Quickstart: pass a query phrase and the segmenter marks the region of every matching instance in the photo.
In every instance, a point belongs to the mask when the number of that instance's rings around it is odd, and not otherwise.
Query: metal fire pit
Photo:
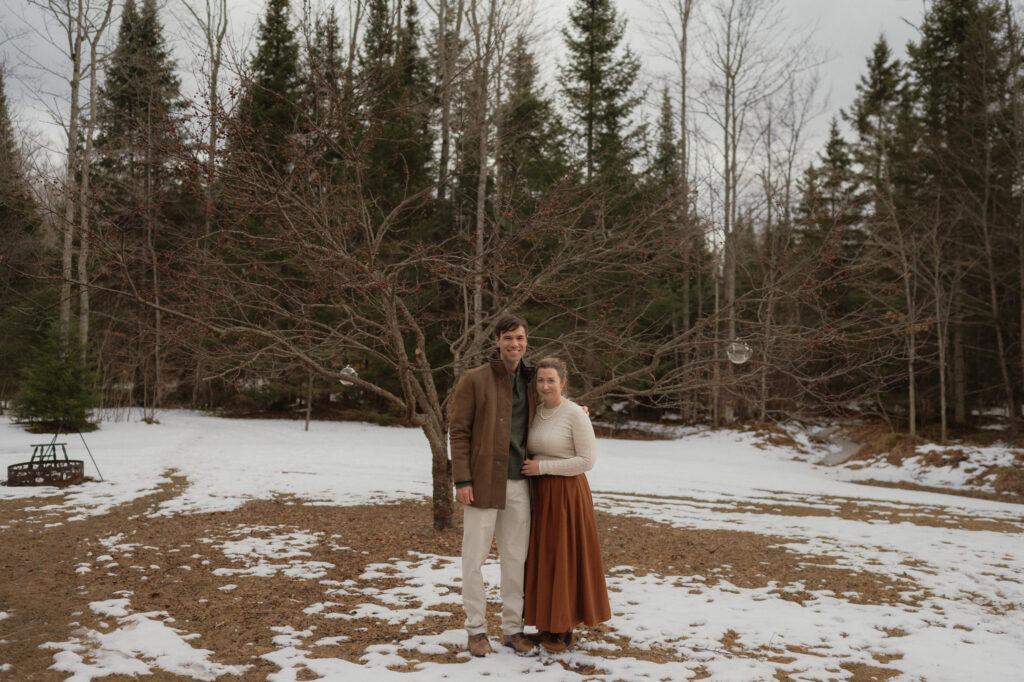
[[[82,483],[84,479],[84,461],[69,459],[66,450],[66,443],[50,443],[32,445],[33,453],[30,461],[14,464],[8,467],[7,486],[29,486],[48,485],[65,486]],[[58,459],[57,450],[58,446],[64,459]]]

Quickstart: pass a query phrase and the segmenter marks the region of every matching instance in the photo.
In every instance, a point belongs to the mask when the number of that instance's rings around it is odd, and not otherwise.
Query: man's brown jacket
[[[465,372],[458,382],[451,404],[450,446],[454,482],[472,481],[475,507],[504,509],[508,466],[513,395],[509,373],[496,353],[487,363]],[[537,398],[535,378],[536,370],[523,359],[521,363],[529,384],[528,390],[529,422],[533,419]]]

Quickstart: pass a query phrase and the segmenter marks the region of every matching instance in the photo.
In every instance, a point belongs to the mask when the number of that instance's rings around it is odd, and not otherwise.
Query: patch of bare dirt
[[[787,600],[802,602],[812,598],[811,592],[827,590],[857,604],[885,604],[908,603],[906,593],[915,593],[918,599],[928,596],[915,583],[874,573],[854,571],[832,565],[828,557],[803,555],[781,547],[788,539],[742,531],[681,529],[645,519],[598,513],[599,526],[602,530],[602,552],[607,566],[631,565],[641,574],[649,572],[661,575],[703,575],[711,585],[723,579],[741,588],[754,589],[775,585],[774,593]]]

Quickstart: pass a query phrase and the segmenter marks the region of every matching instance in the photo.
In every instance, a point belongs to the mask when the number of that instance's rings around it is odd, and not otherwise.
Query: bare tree
[[[737,242],[741,230],[740,213],[751,182],[751,170],[762,129],[757,126],[757,113],[787,82],[797,71],[807,66],[805,54],[798,43],[791,39],[783,24],[779,0],[717,0],[709,3],[705,20],[707,37],[705,49],[710,75],[701,97],[704,115],[719,136],[715,166],[721,193],[718,213],[714,216],[720,233],[722,294],[727,341],[736,339],[736,296]],[[733,419],[733,405],[725,405],[726,421]]]
[[[220,88],[220,75],[223,62],[225,37],[228,29],[228,11],[227,0],[206,0],[201,10],[196,3],[190,0],[183,0],[182,4],[193,19],[200,30],[205,43],[207,80],[206,95],[208,114],[205,191],[204,234],[209,238],[212,228],[212,219],[214,211],[216,172],[218,157],[217,146],[221,113]]]
[[[39,37],[55,45],[68,60],[66,69],[29,57],[34,68],[55,75],[68,84],[67,110],[50,107],[51,114],[66,131],[65,160],[61,214],[58,220],[61,234],[61,278],[59,327],[62,338],[67,342],[71,332],[75,250],[76,222],[79,226],[81,252],[78,264],[78,280],[88,273],[90,217],[88,211],[88,172],[79,153],[79,146],[82,140],[83,111],[82,90],[87,70],[90,107],[95,103],[97,70],[98,62],[102,59],[101,40],[111,18],[113,0],[27,0],[28,6],[36,9],[46,18],[44,27],[29,24],[30,29]],[[79,291],[79,335],[88,334],[89,314],[88,292]],[[94,118],[91,108],[84,153],[87,158],[91,152],[92,122]],[[87,339],[82,335],[83,351]]]
[[[555,189],[530,214],[516,216],[516,232],[486,230],[482,254],[478,245],[457,232],[425,243],[405,233],[410,220],[433,202],[436,185],[409,192],[383,216],[364,186],[366,159],[375,144],[372,131],[363,137],[297,136],[292,143],[301,146],[310,139],[327,140],[339,162],[335,167],[318,166],[307,149],[296,149],[296,168],[277,172],[244,148],[220,172],[221,189],[235,219],[218,232],[217,249],[179,247],[171,256],[165,286],[189,291],[188,300],[137,296],[130,287],[116,292],[174,319],[221,371],[271,364],[301,366],[307,374],[332,382],[347,381],[424,431],[431,453],[435,526],[449,526],[453,513],[447,442],[447,396],[455,376],[457,358],[478,363],[493,346],[490,327],[496,317],[540,301],[543,317],[531,331],[538,353],[553,348],[586,365],[591,380],[580,389],[584,397],[596,398],[648,377],[673,352],[676,341],[644,333],[637,283],[664,264],[661,246],[646,227],[650,217],[640,210],[599,240],[579,217],[594,209],[589,202],[626,201],[628,197],[595,197],[580,193],[570,185]],[[435,302],[459,290],[470,290],[478,275],[480,256],[488,263],[488,276],[497,290],[496,305],[476,319],[466,319],[458,309],[437,308]],[[337,130],[351,121],[309,121]],[[543,339],[544,327],[559,328],[558,341]],[[341,372],[348,363],[361,368],[357,378]],[[334,116],[358,116],[357,110],[331,109]],[[248,220],[260,222],[260,231],[245,228]],[[568,322],[582,318],[589,324],[573,326]],[[198,155],[189,164],[201,168]]]
[[[819,79],[816,72],[810,71],[804,79],[791,79],[777,97],[778,103],[770,103],[761,124],[763,131],[764,166],[758,171],[764,194],[762,273],[759,279],[763,294],[758,305],[758,321],[761,327],[761,352],[759,417],[762,422],[768,419],[769,373],[776,364],[775,353],[778,346],[775,329],[780,306],[786,293],[780,287],[784,274],[793,266],[789,261],[789,251],[794,245],[793,207],[795,198],[797,165],[802,157],[808,126],[818,111],[817,98]]]

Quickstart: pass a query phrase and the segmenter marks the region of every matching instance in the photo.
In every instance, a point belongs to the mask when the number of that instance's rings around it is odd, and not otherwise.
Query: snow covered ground
[[[806,591],[798,582],[748,590],[714,575],[652,574],[628,565],[608,566],[613,633],[636,649],[660,648],[677,654],[666,663],[613,653],[606,644],[581,647],[555,658],[571,667],[597,670],[583,675],[545,658],[521,659],[506,653],[454,663],[421,662],[413,675],[388,669],[408,662],[409,652],[438,653],[464,645],[464,633],[457,629],[368,647],[361,663],[311,655],[319,636],[286,622],[266,624],[278,649],[263,657],[278,666],[272,682],[297,680],[303,667],[328,680],[391,679],[562,679],[642,680],[689,679],[702,670],[716,680],[776,680],[778,670],[797,680],[849,679],[851,666],[881,666],[900,671],[895,680],[1016,680],[1024,661],[1024,507],[979,499],[856,484],[863,471],[816,465],[830,450],[796,434],[804,452],[766,444],[756,433],[690,430],[671,441],[600,440],[597,467],[588,475],[598,510],[661,522],[680,529],[744,531],[783,539],[782,547],[828,565],[910,584],[902,599],[871,603],[854,595],[812,590],[801,600],[786,599],[779,593]],[[164,516],[233,509],[253,499],[289,494],[319,505],[353,505],[430,495],[429,449],[420,431],[349,423],[313,423],[308,434],[297,421],[227,420],[172,410],[160,414],[157,426],[134,421],[107,424],[86,437],[104,479],[66,490],[0,487],[0,499],[46,496],[34,510],[72,512],[72,519],[92,516],[157,490],[175,471],[188,477],[189,487],[152,512]],[[278,575],[321,583],[323,600],[296,608],[334,621],[370,617],[398,624],[419,622],[439,606],[459,603],[459,564],[457,556],[419,554],[399,557],[344,582],[323,579],[331,565],[308,560],[308,547],[321,540],[303,528],[239,528],[229,537],[209,541],[223,554],[224,564],[214,571],[228,591],[240,581]],[[133,611],[131,594],[114,594],[89,606],[111,622],[111,631],[81,630],[68,641],[52,642],[55,668],[77,680],[160,671],[209,680],[245,675],[245,667],[216,664],[167,613]],[[0,420],[0,467],[24,460],[39,437]],[[80,573],[95,571],[132,553],[124,537],[110,536],[107,553],[77,567]],[[360,614],[333,611],[331,599],[339,590],[375,596]],[[87,474],[97,475],[77,435],[64,436],[71,457],[85,460]],[[369,584],[382,575],[401,580],[384,593]],[[486,566],[492,588],[497,581],[497,564]],[[949,474],[942,485],[961,485],[964,479]],[[1012,452],[989,453],[1000,461],[1012,461]],[[345,545],[344,532],[331,541]],[[0,673],[7,669],[0,648]]]

